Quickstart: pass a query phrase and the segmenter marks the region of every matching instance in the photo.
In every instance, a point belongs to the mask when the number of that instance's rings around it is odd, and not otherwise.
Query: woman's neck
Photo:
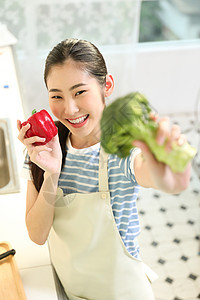
[[[99,137],[93,137],[93,139],[92,140],[88,139],[83,139],[77,138],[70,134],[69,136],[72,147],[76,149],[80,149],[87,148],[96,144],[99,143],[100,139]]]

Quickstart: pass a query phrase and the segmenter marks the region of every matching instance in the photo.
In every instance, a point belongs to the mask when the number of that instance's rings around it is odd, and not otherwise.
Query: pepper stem
[[[35,108],[32,112],[32,115],[36,113],[37,112]]]

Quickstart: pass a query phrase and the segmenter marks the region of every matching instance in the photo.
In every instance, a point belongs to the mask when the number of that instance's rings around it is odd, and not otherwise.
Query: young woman
[[[31,239],[38,244],[44,244],[48,238],[52,262],[69,299],[112,300],[149,300],[154,299],[150,283],[151,277],[140,257],[137,239],[140,229],[136,202],[140,186],[154,188],[170,193],[178,193],[188,187],[190,175],[190,164],[183,173],[173,173],[169,167],[157,161],[146,145],[140,141],[135,141],[133,149],[127,159],[121,159],[114,155],[107,155],[100,146],[100,119],[105,106],[105,98],[111,95],[114,88],[114,81],[112,75],[108,73],[105,62],[100,52],[92,43],[82,40],[68,39],[55,46],[46,59],[44,78],[48,91],[50,109],[57,119],[58,133],[50,142],[43,146],[33,146],[34,142],[42,141],[40,137],[24,138],[30,124],[20,129],[20,121],[18,121],[19,139],[27,148],[29,156],[28,166],[31,174],[28,181],[27,192],[26,224]],[[180,146],[186,141],[177,124],[170,127],[168,118],[161,118],[159,122],[159,128],[157,136],[157,144],[162,144],[168,139],[167,147],[170,155],[170,146],[175,140]],[[27,168],[27,162],[23,168]]]

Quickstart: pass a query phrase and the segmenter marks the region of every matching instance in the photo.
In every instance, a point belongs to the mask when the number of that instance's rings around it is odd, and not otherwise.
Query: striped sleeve
[[[134,170],[134,163],[135,157],[142,151],[138,148],[133,148],[131,151],[130,155],[124,159],[121,160],[121,164],[120,167],[125,176],[131,181],[135,183],[136,183],[135,175]]]
[[[133,175],[135,179],[134,165],[134,161],[136,156],[141,153],[141,149],[137,148],[133,148],[135,149],[132,149],[130,157],[130,161],[127,172],[129,174],[130,178],[131,178]],[[128,175],[127,176],[128,178]]]

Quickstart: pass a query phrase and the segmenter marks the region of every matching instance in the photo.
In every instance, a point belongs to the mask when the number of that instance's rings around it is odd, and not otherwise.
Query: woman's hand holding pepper
[[[27,131],[30,127],[29,123],[21,128],[21,123],[18,119],[17,123],[17,127],[19,131],[18,139],[26,146],[28,153],[30,157],[30,160],[41,168],[47,173],[50,174],[56,174],[60,173],[62,160],[62,153],[58,137],[58,134],[54,137],[46,144],[37,146],[33,145],[36,142],[44,142],[45,140],[46,139],[36,136],[34,136],[29,138],[25,138],[25,135]]]

